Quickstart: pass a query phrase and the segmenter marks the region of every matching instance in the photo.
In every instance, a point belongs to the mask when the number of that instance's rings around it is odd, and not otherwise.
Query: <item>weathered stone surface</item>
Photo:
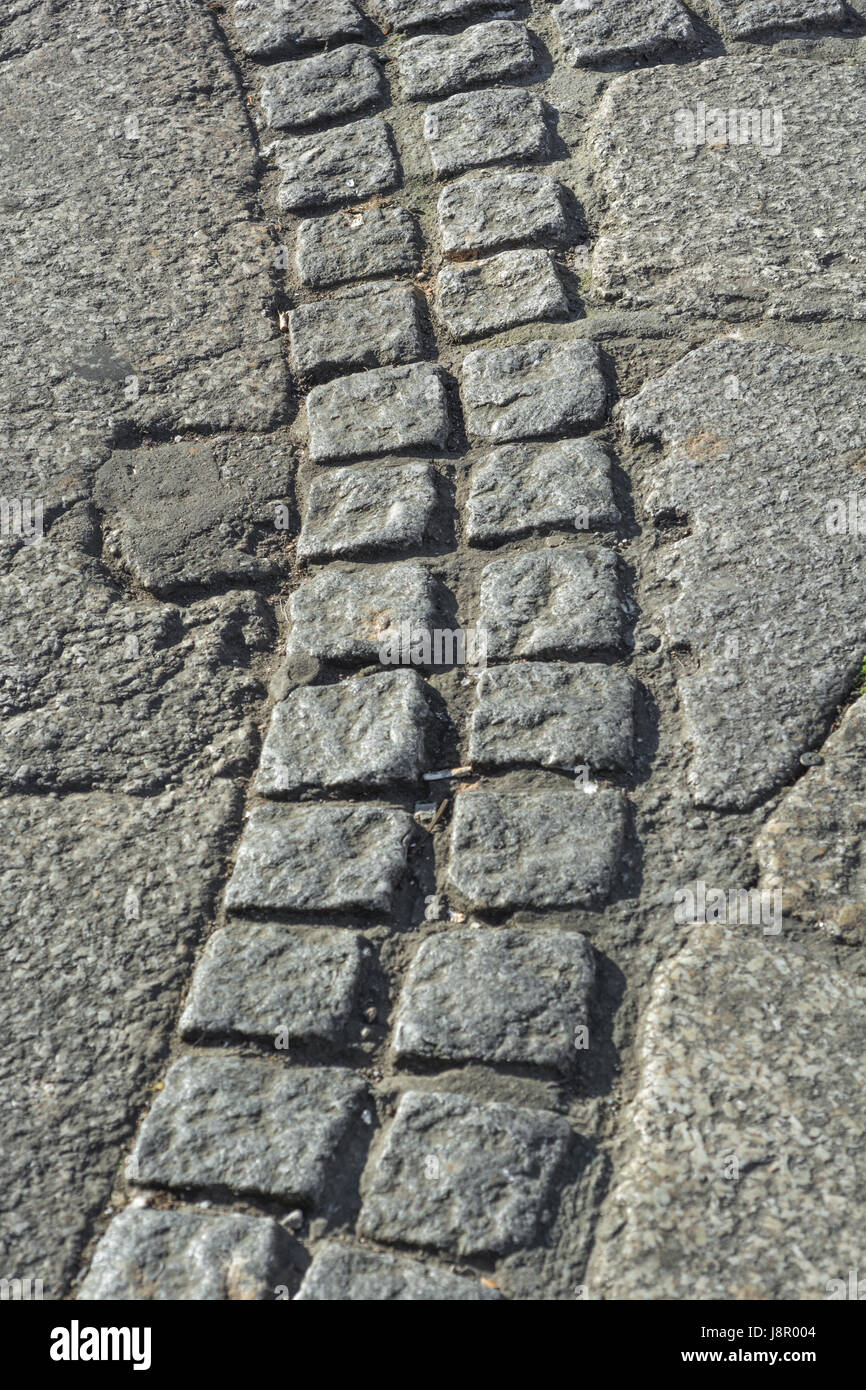
[[[409,1258],[364,1250],[355,1250],[335,1242],[320,1246],[304,1279],[295,1301],[467,1301],[500,1300],[500,1294],[482,1283]]]
[[[188,1055],[173,1063],[142,1126],[129,1164],[131,1180],[150,1186],[184,1189],[218,1187],[300,1203],[316,1203],[323,1197],[330,1166],[365,1096],[365,1082],[346,1069],[299,1069],[256,1059],[204,1053]]]
[[[846,8],[839,0],[708,0],[710,12],[726,36],[737,39],[751,38],[781,29],[798,30],[829,25],[840,26],[846,23]]]
[[[503,88],[456,95],[429,108],[425,116],[423,131],[435,172],[442,177],[473,168],[506,160],[537,159],[548,154],[549,140],[542,101],[524,89]]]
[[[497,332],[522,323],[569,317],[568,301],[549,252],[540,249],[507,251],[488,259],[462,264],[444,265],[437,278],[437,313],[449,332],[459,341],[487,333]]]
[[[289,315],[293,368],[301,375],[323,370],[380,367],[412,362],[423,355],[424,347],[417,298],[411,287],[388,282],[375,282],[350,287],[339,291],[329,299],[297,306]]]
[[[435,472],[427,462],[412,460],[404,463],[329,469],[326,474],[317,473],[310,486],[306,504],[304,522],[298,544],[298,556],[307,559],[320,559],[351,555],[367,551],[382,552],[417,547],[422,544],[437,504]]]
[[[300,933],[282,925],[235,923],[214,933],[209,939],[196,970],[179,1026],[183,1035],[196,1041],[201,1036],[241,1035],[273,1041],[280,1030],[288,1032],[288,1049],[299,1043],[335,1043],[341,1040],[356,1011],[361,965],[361,938],[345,930]]]
[[[261,795],[272,796],[308,787],[385,786],[417,781],[424,766],[425,728],[429,715],[424,684],[417,672],[403,670],[353,678],[330,685],[300,687],[275,706],[254,787]]]
[[[677,597],[661,613],[671,644],[691,649],[699,665],[678,675],[683,711],[693,752],[688,782],[698,803],[739,810],[755,805],[800,769],[800,754],[823,739],[826,726],[855,683],[866,651],[866,536],[848,526],[847,498],[860,492],[866,436],[866,365],[862,359],[835,353],[800,353],[778,344],[722,338],[686,356],[622,407],[625,428],[634,437],[660,440],[665,451],[653,464],[653,487],[646,504],[653,517],[688,516],[691,535],[668,547],[660,569],[677,587]],[[845,511],[844,532],[832,531],[839,508]]]
[[[600,423],[606,411],[607,391],[601,371],[598,348],[594,343],[580,340],[566,343],[541,340],[518,346],[493,349],[480,349],[468,354],[463,363],[462,393],[470,435],[495,442],[573,433],[580,428]]]
[[[489,668],[479,676],[478,697],[470,727],[469,758],[474,766],[525,764],[572,769],[578,765],[627,771],[632,761],[634,741],[634,690],[630,676],[620,668],[601,665],[531,662]]]
[[[528,656],[577,655],[585,651],[619,647],[623,634],[623,619],[618,588],[618,564],[615,552],[602,548],[589,551],[557,547],[492,561],[482,571],[480,597],[480,621],[487,634],[488,656],[496,661]]]
[[[310,433],[310,455],[314,461],[320,462],[388,453],[400,449],[441,449],[445,447],[450,425],[444,384],[440,370],[427,362],[413,365],[381,369],[350,376],[312,389],[306,401]]]
[[[567,907],[605,898],[609,894],[623,844],[626,806],[622,792],[602,788],[589,797],[580,790],[506,797],[487,791],[468,791],[456,796],[448,873],[451,883],[478,909]]]
[[[685,66],[662,66],[615,79],[608,87],[593,119],[590,145],[606,212],[592,255],[593,284],[600,295],[634,308],[648,305],[725,318],[788,317],[798,319],[864,316],[866,236],[863,219],[851,213],[866,197],[866,165],[860,156],[859,139],[866,120],[866,71],[855,65],[837,67],[791,59],[736,57]],[[831,124],[825,117],[829,108],[838,113]]]
[[[375,105],[385,95],[385,84],[380,64],[371,49],[355,44],[350,45],[305,59],[268,68],[261,94],[261,104],[270,127],[281,129],[300,129],[324,120],[350,115]]]
[[[850,1215],[863,1209],[862,1102],[865,1080],[862,1042],[863,982],[722,928],[701,926],[678,956],[659,970],[641,1030],[639,1089],[622,1126],[627,1149],[603,1218],[586,1282],[605,1298],[825,1300],[828,1280],[847,1277],[862,1255],[862,1222]]]
[[[273,1301],[276,1287],[285,1282],[292,1263],[290,1237],[275,1221],[232,1214],[210,1215],[189,1211],[126,1208],[113,1219],[96,1248],[91,1266],[78,1294],[79,1300],[136,1301]]]
[[[354,662],[367,663],[379,660],[381,648],[399,634],[403,622],[422,629],[432,629],[435,625],[434,584],[428,571],[420,565],[408,564],[342,569],[331,567],[303,583],[293,594],[290,601],[292,624],[288,647],[289,655],[347,663]]]
[[[503,0],[373,0],[372,7],[380,23],[397,30],[407,30],[462,18],[475,12],[500,8]]]
[[[301,281],[314,288],[325,288],[345,281],[360,280],[373,276],[414,274],[420,263],[419,236],[416,222],[399,206],[340,212],[327,217],[303,220],[298,224],[296,260]]]
[[[296,211],[314,207],[328,208],[347,202],[360,201],[396,188],[400,180],[399,167],[390,128],[380,117],[373,117],[325,132],[289,137],[275,142],[274,151],[277,165],[284,175],[278,194],[278,204],[283,210]]]
[[[472,471],[467,506],[466,534],[471,544],[489,544],[528,533],[537,528],[590,529],[614,524],[621,519],[613,497],[610,459],[606,451],[591,439],[559,441],[545,445],[527,444],[505,445],[482,456]]]
[[[569,1148],[571,1132],[563,1119],[550,1113],[497,1104],[482,1104],[454,1094],[407,1092],[401,1099],[393,1122],[370,1175],[359,1225],[361,1234],[386,1242],[397,1241],[455,1252],[460,1255],[499,1254],[531,1243],[536,1237],[545,1203],[549,1200],[557,1172]]]
[[[234,9],[234,18],[244,50],[249,56],[260,59],[293,54],[309,47],[342,39],[361,37],[364,33],[364,20],[357,7],[348,0],[294,0],[288,5],[285,0],[237,0]]]
[[[478,1061],[568,1068],[575,1059],[575,1028],[588,1026],[590,997],[595,975],[594,957],[586,939],[578,933],[555,930],[497,930],[477,928],[433,936],[423,941],[409,969],[395,1026],[394,1053],[400,1059],[431,1059],[443,1062]]]
[[[495,170],[461,179],[443,189],[438,202],[438,217],[443,250],[447,254],[471,251],[490,251],[512,242],[547,241],[560,244],[568,239],[568,226],[561,185],[549,176],[530,171],[515,172]]]
[[[523,75],[534,67],[535,59],[529,35],[523,24],[501,19],[470,27],[455,36],[438,36],[409,39],[402,44],[397,53],[397,65],[403,90],[410,99],[444,97],[480,83],[494,82]]]
[[[644,59],[668,54],[674,50],[696,45],[697,37],[687,12],[678,0],[564,0],[555,7],[554,14],[568,60],[577,65],[612,59]]]

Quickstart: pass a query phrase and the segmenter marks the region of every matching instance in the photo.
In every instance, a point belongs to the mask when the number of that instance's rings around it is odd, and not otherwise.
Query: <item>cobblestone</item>
[[[234,7],[234,17],[245,53],[255,58],[268,58],[293,54],[308,47],[342,39],[361,37],[365,31],[363,17],[355,5],[346,0],[297,0],[289,6],[282,0],[238,0]]]
[[[333,468],[312,478],[307,498],[303,525],[298,543],[298,556],[307,559],[324,559],[361,553],[406,550],[422,545],[437,504],[435,473],[429,464],[420,460],[402,463],[390,463],[384,466]]]
[[[372,0],[373,8],[379,21],[399,31],[417,28],[458,19],[476,12],[501,8],[502,0]]]
[[[299,274],[303,283],[313,288],[327,288],[346,281],[363,280],[370,276],[411,275],[418,269],[420,258],[417,226],[409,213],[398,206],[337,213],[327,217],[303,220],[298,224],[296,258]]]
[[[567,299],[550,255],[546,250],[515,250],[504,252],[489,259],[458,265],[446,265],[439,273],[437,281],[437,312],[446,328],[459,342],[483,334],[497,332],[522,323],[567,317],[569,312]]]
[[[487,634],[488,656],[495,661],[528,656],[579,655],[588,651],[620,647],[623,637],[623,620],[617,580],[618,566],[615,553],[606,549],[587,551],[558,547],[491,561],[482,571],[480,597],[480,621]]]
[[[479,1281],[466,1278],[418,1261],[394,1255],[350,1248],[334,1242],[319,1247],[295,1301],[467,1301],[500,1300],[499,1294]]]
[[[329,299],[297,306],[289,315],[293,369],[300,375],[335,369],[357,369],[409,363],[421,357],[424,351],[422,331],[416,296],[409,287],[389,282],[375,282],[341,289]]]
[[[521,536],[540,528],[589,529],[611,525],[621,520],[613,495],[610,457],[593,439],[565,440],[546,445],[526,444],[505,445],[482,456],[472,471],[466,507],[466,532],[469,542],[476,545],[490,544]]]
[[[548,154],[549,138],[542,103],[536,96],[522,89],[505,88],[455,95],[429,108],[425,116],[423,133],[436,175],[443,177],[474,168],[507,160],[532,160],[542,158]]]
[[[282,210],[295,211],[316,207],[329,208],[343,203],[359,201],[395,189],[400,181],[399,167],[390,128],[380,117],[372,117],[327,132],[294,136],[276,141],[274,148],[276,162],[284,176],[277,199]]]
[[[846,19],[845,6],[838,0],[708,0],[710,12],[726,36],[736,39],[753,38],[782,29],[802,30],[826,25],[843,26]]]
[[[378,662],[382,646],[400,633],[401,623],[408,623],[413,627],[432,629],[435,625],[434,585],[428,571],[420,565],[407,563],[340,570],[331,568],[306,581],[293,594],[290,601],[292,625],[288,649],[290,656],[346,663]]]
[[[438,202],[438,218],[443,250],[447,255],[472,251],[493,251],[513,241],[565,243],[569,230],[561,185],[550,176],[528,171],[515,172],[495,170],[461,179],[443,189]]]
[[[644,59],[670,54],[674,50],[697,46],[697,37],[686,10],[677,0],[611,0],[563,0],[555,7],[554,14],[568,60],[576,65],[621,58]]]
[[[276,129],[301,129],[327,119],[333,119],[363,111],[380,102],[386,92],[381,66],[372,51],[360,45],[350,44],[338,49],[298,61],[271,67],[261,91],[261,103],[269,126]]]
[[[608,394],[601,371],[598,349],[592,342],[554,342],[541,340],[519,346],[477,350],[468,354],[463,363],[462,392],[469,432],[477,438],[500,442],[574,432],[579,428],[599,424],[605,414]]]
[[[413,365],[381,369],[347,377],[313,389],[306,398],[310,435],[310,454],[314,461],[321,462],[389,453],[401,449],[444,449],[450,426],[445,390],[440,370],[426,362]]]
[[[398,51],[397,61],[403,92],[411,99],[443,97],[476,85],[510,77],[518,77],[530,72],[536,63],[531,42],[525,25],[506,20],[492,20],[484,24],[473,26],[454,36],[423,37],[406,40]]]

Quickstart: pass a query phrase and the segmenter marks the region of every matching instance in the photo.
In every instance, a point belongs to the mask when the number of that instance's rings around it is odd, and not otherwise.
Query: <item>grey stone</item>
[[[78,1294],[79,1300],[134,1301],[272,1301],[277,1287],[285,1283],[292,1263],[291,1239],[276,1221],[232,1214],[208,1215],[190,1211],[127,1208],[114,1217],[96,1248],[91,1266]]]
[[[842,26],[847,22],[846,6],[839,0],[708,0],[710,12],[726,36],[736,39],[747,39],[782,29],[800,30],[829,25]]]
[[[331,567],[303,583],[293,594],[290,601],[292,624],[288,648],[289,656],[341,662],[376,662],[386,644],[399,635],[402,623],[409,623],[413,628],[432,629],[435,625],[434,584],[428,571],[420,565],[407,563],[387,566],[369,566],[347,570]]]
[[[360,37],[364,34],[364,20],[358,9],[348,0],[282,0],[238,0],[234,6],[234,18],[244,50],[249,56],[260,59],[293,54],[309,47],[339,40]]]
[[[634,747],[634,692],[631,678],[620,668],[600,665],[532,662],[493,667],[480,674],[478,686],[478,701],[472,716],[468,756],[473,765],[494,767],[521,764],[573,769],[577,765],[625,771],[630,768]]]
[[[332,369],[358,369],[401,364],[416,360],[423,355],[424,348],[417,297],[409,286],[386,282],[375,282],[342,289],[328,299],[297,306],[289,315],[293,368],[301,375]]]
[[[427,362],[413,365],[379,369],[351,376],[314,388],[307,398],[311,458],[318,462],[382,454],[402,449],[441,449],[445,447],[450,425],[444,384],[440,370]]]
[[[400,207],[386,207],[341,212],[322,218],[302,220],[298,225],[296,257],[299,275],[303,283],[313,288],[325,288],[345,281],[360,280],[373,276],[414,274],[420,265],[419,234],[413,218]]]
[[[588,529],[615,524],[621,518],[613,497],[610,456],[592,439],[581,439],[542,444],[508,444],[483,455],[472,471],[466,507],[466,534],[471,544],[488,544],[523,535],[539,528]]]
[[[595,977],[594,957],[586,939],[578,933],[555,930],[499,930],[474,928],[432,936],[423,941],[409,968],[395,1026],[393,1050],[398,1058],[457,1062],[474,1061],[568,1068],[576,1058],[575,1029],[588,1026],[590,997]]]
[[[130,1178],[137,1183],[171,1189],[222,1188],[304,1204],[320,1203],[325,1194],[329,1171],[366,1094],[363,1080],[343,1068],[298,1069],[257,1059],[205,1053],[186,1055],[170,1066],[163,1085],[143,1123],[129,1165]]]
[[[622,793],[613,789],[597,789],[591,797],[580,787],[568,792],[503,795],[484,790],[458,793],[455,804],[448,875],[450,881],[476,909],[555,908],[584,905],[606,898],[610,893],[624,841],[626,805]]]
[[[384,786],[417,782],[424,765],[425,729],[429,714],[422,680],[416,671],[399,670],[345,680],[336,684],[297,688],[274,708],[255,784],[257,793],[268,796],[297,791],[305,787]]]
[[[314,207],[328,208],[347,202],[357,202],[396,188],[401,178],[390,127],[379,117],[373,117],[320,133],[304,134],[275,141],[273,149],[277,165],[284,176],[278,192],[278,205],[283,210],[296,211]]]
[[[611,59],[643,59],[667,55],[675,50],[696,46],[697,37],[688,14],[678,0],[564,0],[556,6],[554,13],[568,60],[576,66]]]
[[[438,274],[436,299],[438,316],[457,341],[503,330],[522,323],[568,317],[570,307],[548,250],[506,250],[492,258],[456,265],[445,265]]]
[[[397,30],[406,30],[459,19],[479,11],[500,9],[503,0],[373,0],[373,9],[381,24]]]
[[[604,1211],[586,1281],[597,1296],[619,1299],[825,1300],[830,1279],[840,1279],[847,1295],[848,1274],[863,1256],[862,1221],[850,1215],[863,1210],[862,1099],[866,1082],[862,1045],[863,983],[841,972],[721,927],[692,929],[687,946],[657,972],[639,1040],[640,1078],[637,1093],[622,1121],[626,1152]]]
[[[549,1113],[499,1104],[484,1104],[453,1094],[407,1092],[403,1096],[369,1179],[359,1224],[361,1234],[385,1242],[394,1241],[454,1252],[461,1255],[502,1254],[536,1240],[543,1209],[570,1144],[571,1132],[564,1120]]]
[[[598,348],[594,342],[577,340],[570,342],[540,340],[517,346],[477,350],[468,354],[463,363],[462,392],[470,434],[478,438],[501,442],[575,432],[580,428],[598,424],[606,413],[607,391],[601,371]]]
[[[473,1280],[409,1258],[365,1250],[358,1250],[333,1242],[319,1247],[305,1276],[295,1301],[467,1301],[500,1300],[500,1295],[477,1279]]]
[[[529,35],[523,24],[502,20],[492,20],[484,24],[473,26],[454,36],[439,36],[407,39],[397,51],[397,64],[404,93],[411,99],[443,97],[482,83],[495,82],[525,74],[535,66],[535,59]]]
[[[303,934],[281,925],[235,923],[210,936],[196,970],[179,1025],[181,1033],[189,1038],[235,1034],[270,1040],[272,1046],[278,1030],[287,1030],[289,1050],[299,1043],[335,1043],[341,1040],[356,1010],[361,967],[361,938],[345,930],[319,931]]]
[[[530,171],[508,172],[495,170],[464,178],[445,187],[439,197],[438,214],[442,248],[446,255],[474,251],[490,251],[512,242],[552,241],[559,244],[567,239],[568,225],[560,184],[549,176]]]
[[[623,635],[623,619],[618,588],[618,566],[616,554],[609,549],[584,550],[556,547],[492,561],[482,571],[479,609],[481,626],[486,630],[488,656],[495,661],[529,656],[578,655],[585,651],[620,647]]]
[[[531,93],[522,89],[502,88],[455,95],[429,108],[425,115],[423,131],[435,172],[443,177],[476,167],[511,160],[543,158],[548,152],[549,140],[542,102]]]
[[[435,472],[427,462],[412,460],[404,463],[329,469],[325,475],[317,474],[311,483],[306,503],[304,522],[298,542],[298,556],[307,559],[319,559],[351,555],[366,551],[380,552],[421,546],[437,504]]]
[[[384,97],[385,87],[381,66],[371,50],[355,43],[299,61],[268,68],[260,99],[269,126],[278,129],[300,129],[321,121],[349,115],[373,106]]]

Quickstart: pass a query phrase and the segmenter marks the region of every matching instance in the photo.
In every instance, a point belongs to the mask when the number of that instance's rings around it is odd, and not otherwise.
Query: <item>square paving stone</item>
[[[636,57],[653,57],[697,44],[697,36],[687,12],[678,0],[563,0],[555,8],[554,13],[568,60],[576,66],[605,60]]]
[[[298,687],[274,707],[254,787],[259,795],[275,796],[307,787],[383,786],[416,782],[424,768],[425,730],[429,716],[424,683],[417,672],[402,670],[352,678],[330,685]]]
[[[482,570],[480,596],[480,622],[487,635],[488,658],[496,660],[530,656],[578,655],[585,651],[618,648],[623,640],[623,620],[618,585],[618,561],[614,552],[606,549],[584,550],[557,547],[493,561]]]
[[[289,315],[292,366],[300,376],[322,370],[372,368],[412,362],[422,356],[424,349],[417,296],[409,286],[386,282],[375,282],[348,287],[334,294],[332,298],[298,306]]]
[[[422,544],[437,504],[435,472],[428,462],[412,461],[363,467],[331,468],[313,478],[307,498],[303,525],[298,543],[298,555],[305,559],[318,559],[350,555],[366,551],[384,551],[417,547]]]
[[[456,35],[416,38],[405,41],[397,52],[397,64],[404,94],[411,99],[444,97],[480,83],[495,82],[525,74],[535,66],[535,58],[528,32],[523,24],[501,20],[473,26]]]
[[[401,1099],[383,1148],[372,1170],[359,1222],[360,1234],[385,1242],[394,1241],[453,1252],[463,1256],[500,1254],[532,1244],[537,1237],[543,1209],[552,1198],[555,1179],[569,1147],[572,1133],[564,1120],[554,1114],[501,1104],[482,1104],[455,1094],[407,1092]]]
[[[461,1301],[502,1300],[496,1290],[487,1287],[478,1279],[467,1278],[410,1258],[366,1250],[356,1250],[333,1241],[318,1248],[294,1301]]]
[[[476,928],[434,935],[423,941],[409,969],[396,1021],[393,1052],[402,1060],[472,1061],[536,1065],[567,1069],[575,1059],[575,1028],[588,1026],[590,996],[595,978],[594,954],[580,933],[554,930],[501,930]]]
[[[502,8],[502,0],[372,0],[372,9],[380,23],[398,31],[436,24],[458,19],[475,12]]]
[[[293,54],[309,47],[335,40],[362,37],[365,29],[364,17],[350,0],[294,0],[290,5],[284,0],[237,0],[234,9],[234,17],[245,53],[254,58],[265,58]]]
[[[277,65],[268,69],[260,99],[269,126],[278,129],[299,129],[321,121],[361,111],[379,102],[386,91],[381,65],[370,49],[355,43],[296,62]]]
[[[487,333],[497,332],[519,324],[547,319],[560,319],[568,317],[569,305],[549,251],[538,249],[507,251],[488,259],[444,266],[438,274],[436,300],[438,316],[455,339],[460,341]]]
[[[249,815],[226,896],[227,908],[236,911],[252,909],[327,911],[389,911],[397,887],[405,872],[408,842],[413,823],[407,813],[378,805],[327,805],[264,805],[255,807]]]
[[[332,130],[291,137],[275,142],[276,162],[284,177],[277,195],[280,209],[294,211],[315,207],[327,208],[349,201],[360,201],[396,188],[400,180],[399,168],[390,127],[380,117],[373,117]]]
[[[365,1096],[365,1085],[358,1076],[344,1069],[297,1070],[278,1062],[203,1053],[183,1057],[169,1068],[165,1082],[143,1124],[132,1156],[131,1169],[138,1184],[177,1189],[217,1187],[304,1204],[318,1201],[324,1194],[330,1167]]]
[[[423,132],[435,171],[440,178],[472,168],[509,160],[542,158],[548,154],[549,139],[542,102],[531,93],[522,89],[505,88],[456,95],[429,108],[425,115]]]
[[[286,1231],[274,1220],[234,1214],[207,1215],[192,1211],[127,1208],[114,1217],[98,1244],[88,1272],[77,1295],[78,1300],[131,1301],[271,1301],[278,1286],[287,1282],[292,1266],[292,1242]]]
[[[568,225],[561,186],[554,178],[531,171],[507,172],[496,170],[464,178],[447,186],[439,196],[438,217],[443,250],[446,255],[470,251],[490,251],[509,243],[541,241],[564,242],[568,235]]]
[[[577,765],[628,771],[634,753],[634,688],[630,676],[620,668],[600,665],[536,662],[518,663],[490,668],[481,674],[478,684],[478,701],[472,716],[468,755],[473,765],[494,767],[524,764],[573,769]]]
[[[320,462],[388,453],[405,448],[444,449],[449,431],[449,417],[443,377],[439,369],[427,362],[412,365],[379,369],[350,376],[314,388],[307,397],[307,411],[310,433],[310,453],[313,460]]]
[[[326,288],[346,281],[363,280],[370,276],[413,275],[420,265],[420,239],[417,225],[408,212],[398,206],[341,212],[320,218],[302,220],[298,225],[296,252],[296,262],[301,282],[313,288]]]
[[[709,0],[710,12],[726,36],[735,39],[746,39],[781,29],[799,30],[830,25],[838,26],[846,23],[846,9],[840,0]]]
[[[557,908],[585,905],[608,897],[621,853],[625,830],[626,800],[618,789],[602,789],[589,796],[579,788],[565,792],[506,795],[480,790],[461,793],[456,796],[448,875],[452,884],[476,909]]]
[[[463,363],[462,392],[470,435],[495,442],[573,433],[579,429],[600,423],[607,409],[607,389],[601,372],[598,345],[588,341],[559,342],[539,340],[523,345],[492,349],[480,349],[468,354]]]
[[[205,945],[179,1024],[184,1037],[238,1035],[273,1040],[278,1030],[287,1029],[290,1049],[296,1043],[335,1043],[341,1039],[356,1010],[361,964],[361,938],[344,930],[326,930],[302,934],[279,924],[235,924],[215,932]]]
[[[613,525],[621,519],[613,495],[610,458],[603,448],[591,439],[569,439],[541,445],[525,443],[505,445],[484,455],[472,470],[467,506],[466,535],[471,544],[493,543],[526,534],[536,528],[552,527],[581,530]]]
[[[292,625],[288,646],[288,655],[344,663],[366,663],[378,661],[384,646],[400,636],[402,623],[409,623],[411,627],[432,630],[435,626],[434,580],[423,566],[408,563],[388,566],[379,565],[345,570],[331,567],[303,583],[289,599]]]

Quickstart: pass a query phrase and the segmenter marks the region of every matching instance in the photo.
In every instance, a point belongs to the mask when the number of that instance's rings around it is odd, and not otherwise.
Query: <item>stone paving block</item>
[[[590,796],[579,788],[564,792],[505,795],[482,790],[460,793],[456,796],[448,873],[449,880],[476,909],[555,908],[584,905],[607,898],[613,883],[624,839],[626,808],[625,796],[616,789],[600,789]]]
[[[262,909],[324,911],[366,910],[388,912],[406,867],[407,846],[413,822],[405,812],[378,805],[354,806],[329,804],[321,805],[265,805],[255,807],[250,814],[240,844],[237,860],[227,891],[226,904],[230,910]]]
[[[331,567],[303,583],[290,598],[292,626],[288,647],[289,656],[348,663],[353,662],[366,663],[379,661],[382,646],[400,635],[401,623],[409,623],[413,628],[432,629],[435,625],[434,583],[428,571],[421,565],[406,563],[387,566],[369,566],[347,570]]]
[[[409,448],[440,450],[445,447],[450,425],[445,389],[441,371],[429,363],[417,363],[412,365],[379,369],[354,375],[314,388],[307,397],[311,458],[317,462],[376,455]]]
[[[273,1041],[279,1030],[287,1030],[289,1050],[297,1043],[335,1043],[341,1040],[356,1011],[361,967],[361,938],[345,930],[325,930],[302,934],[282,925],[235,923],[214,933],[207,942],[195,972],[179,1026],[184,1037],[240,1035]]]
[[[416,547],[422,544],[437,504],[435,473],[430,464],[418,459],[381,466],[332,468],[314,477],[307,497],[304,522],[298,543],[298,555],[308,560],[347,556],[368,550],[378,552]]]
[[[587,341],[559,342],[540,340],[518,346],[477,350],[468,354],[463,363],[462,392],[469,432],[473,437],[499,442],[569,433],[601,422],[606,412],[607,390],[600,368],[599,352],[595,343]]]
[[[300,376],[317,371],[348,368],[356,370],[407,363],[422,357],[424,349],[417,297],[410,287],[390,282],[376,282],[349,287],[336,292],[331,298],[296,307],[289,315],[292,366]]]
[[[149,1186],[183,1189],[218,1187],[305,1204],[318,1202],[324,1195],[330,1167],[365,1096],[365,1082],[344,1068],[302,1070],[257,1059],[203,1053],[186,1055],[169,1067],[164,1084],[142,1125],[129,1166],[136,1182]]]
[[[568,226],[561,185],[549,176],[529,171],[516,172],[495,170],[464,178],[445,187],[439,197],[438,216],[442,248],[446,255],[472,251],[491,251],[511,242],[550,241],[560,243],[568,238]]]
[[[569,309],[567,298],[549,252],[538,249],[507,251],[488,259],[444,266],[437,276],[436,304],[439,317],[453,337],[459,341],[487,333],[497,332],[527,322],[568,317]]]
[[[618,583],[618,561],[614,552],[604,548],[588,551],[557,547],[492,561],[482,571],[480,597],[480,622],[487,634],[489,659],[504,660],[528,656],[577,655],[588,650],[619,648],[623,635],[623,620]]]
[[[549,137],[541,101],[524,89],[501,88],[455,95],[429,108],[425,115],[423,132],[435,171],[441,178],[473,168],[508,160],[537,159],[548,155]]]
[[[78,1300],[131,1301],[272,1301],[277,1287],[286,1282],[292,1266],[291,1238],[275,1220],[233,1214],[207,1215],[194,1211],[127,1208],[114,1217],[98,1244],[89,1270],[78,1293]]]
[[[355,5],[346,0],[295,0],[288,5],[285,0],[238,0],[234,7],[234,17],[244,50],[249,56],[260,59],[293,54],[306,48],[338,40],[362,37],[365,27],[363,17]]]
[[[831,25],[840,27],[846,23],[846,7],[840,0],[707,0],[711,15],[726,36],[735,39],[747,39],[775,31],[787,29],[800,30]]]
[[[372,9],[380,23],[398,31],[412,29],[459,19],[480,11],[502,9],[502,0],[372,0]]]
[[[431,936],[422,942],[407,974],[395,1025],[394,1054],[402,1060],[473,1061],[534,1065],[566,1069],[575,1061],[575,1028],[588,1026],[590,997],[595,977],[594,956],[585,938],[578,933],[555,930],[499,930],[474,928]]]
[[[460,1301],[501,1300],[501,1296],[479,1280],[461,1276],[409,1258],[365,1250],[358,1250],[333,1242],[319,1247],[294,1301]]]
[[[864,1185],[862,1157],[863,1098],[866,1080],[863,1045],[864,981],[781,948],[782,937],[764,941],[725,927],[703,926],[691,930],[687,946],[658,970],[639,1033],[639,1088],[621,1123],[627,1151],[603,1213],[585,1282],[596,1298],[669,1300],[827,1300],[829,1280],[839,1279],[847,1297],[849,1270],[862,1269]]]
[[[416,671],[401,670],[348,679],[331,685],[298,687],[274,708],[254,787],[260,795],[273,796],[307,787],[376,786],[411,783],[419,780],[424,764],[425,728],[429,715],[424,683]]]
[[[563,0],[553,10],[568,61],[577,66],[589,63],[618,59],[649,59],[696,45],[697,37],[688,14],[678,0]]]
[[[417,226],[410,214],[398,206],[341,212],[320,218],[302,220],[298,225],[296,259],[299,274],[303,283],[313,288],[326,288],[346,281],[363,280],[370,276],[413,275],[420,266],[419,236]]]
[[[406,40],[397,51],[397,64],[403,91],[409,99],[444,97],[480,83],[495,82],[525,74],[535,66],[535,59],[529,35],[523,24],[502,20],[493,20],[473,26],[454,36],[420,37]]]
[[[276,129],[300,129],[324,120],[357,113],[378,103],[387,92],[381,66],[371,49],[355,44],[350,44],[333,51],[269,68],[262,88],[260,100],[269,126]]]
[[[579,765],[624,771],[630,768],[634,749],[634,689],[630,676],[619,667],[551,662],[525,662],[486,669],[479,678],[477,703],[471,719],[469,758],[474,766],[501,766],[525,764],[572,769]]]
[[[472,470],[466,508],[466,533],[470,543],[478,545],[520,536],[538,528],[552,527],[581,530],[613,525],[621,519],[613,495],[610,458],[604,449],[591,439],[569,439],[543,445],[527,444],[504,445],[484,455]]]
[[[359,1223],[360,1234],[385,1242],[393,1241],[453,1252],[463,1256],[504,1253],[534,1243],[546,1205],[552,1200],[554,1180],[570,1145],[571,1131],[564,1120],[550,1113],[499,1104],[483,1104],[455,1094],[408,1092],[402,1096],[395,1117],[369,1179]]]
[[[274,148],[276,162],[284,177],[278,192],[279,208],[290,211],[332,207],[341,203],[361,201],[396,188],[400,181],[399,167],[390,127],[379,117],[373,117],[323,132],[298,135],[275,141]]]

